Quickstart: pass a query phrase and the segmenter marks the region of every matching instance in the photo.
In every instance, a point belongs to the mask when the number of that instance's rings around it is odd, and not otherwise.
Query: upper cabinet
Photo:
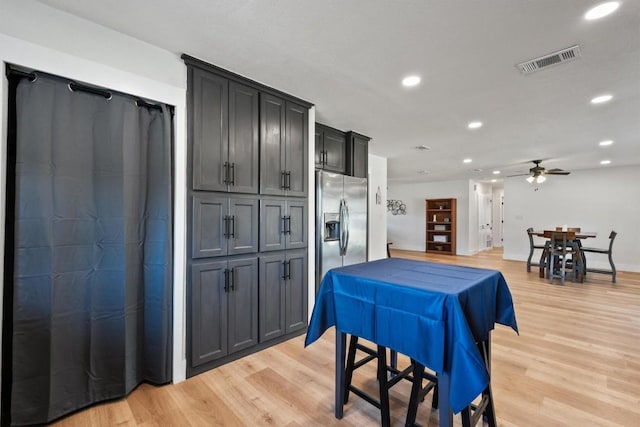
[[[306,196],[307,192],[307,168],[308,108],[269,94],[262,94],[260,114],[261,139],[260,174],[260,193],[271,195]]]
[[[191,66],[192,80],[192,107],[193,181],[193,190],[200,190],[251,193],[258,193],[259,127],[259,92],[255,89]]]
[[[346,166],[346,174],[355,177],[367,178],[368,174],[368,145],[370,138],[352,131],[349,131],[347,135]]]
[[[346,172],[345,161],[346,137],[344,133],[340,131],[318,123],[315,124],[315,166],[316,168],[343,174]]]

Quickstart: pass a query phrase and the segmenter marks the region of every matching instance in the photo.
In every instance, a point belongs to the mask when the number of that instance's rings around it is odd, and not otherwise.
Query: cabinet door
[[[259,129],[259,98],[258,91],[235,82],[229,82],[229,191],[244,193],[258,193]]]
[[[286,229],[287,233],[285,234],[286,248],[293,249],[303,248],[307,247],[307,202],[304,200],[287,200],[287,212]]]
[[[345,158],[346,138],[344,134],[327,128],[324,133],[324,138],[325,162],[323,169],[343,174],[345,173]]]
[[[208,257],[223,256],[227,254],[228,242],[225,235],[225,217],[228,211],[228,198],[223,196],[218,196],[202,193],[196,193],[193,197],[192,251],[192,258],[203,258]]]
[[[192,265],[191,276],[191,294],[190,299],[191,321],[191,366],[195,367],[220,358],[228,354],[227,339],[227,316],[228,312],[227,297],[225,290],[225,277],[224,272],[227,265],[227,261],[220,261],[203,264]]]
[[[284,200],[277,200],[263,199],[260,203],[260,251],[282,250],[286,248],[284,231],[285,231],[286,204]]]
[[[323,136],[323,132],[321,127],[317,123],[315,126],[315,168],[323,168],[324,155]]]
[[[284,195],[284,188],[285,156],[285,103],[282,99],[263,93],[261,97],[260,122],[261,127],[260,146],[260,194]]]
[[[307,169],[308,157],[307,153],[308,141],[308,109],[291,102],[286,102],[286,169],[288,174],[287,181],[287,194],[291,196],[306,196],[308,179],[307,174]]]
[[[225,169],[224,165],[228,160],[228,80],[192,67],[192,88],[193,164],[193,189],[198,190],[226,191],[227,185],[225,181]]]
[[[256,257],[246,259],[232,260],[228,262],[229,276],[229,306],[228,310],[229,320],[228,336],[229,342],[229,354],[258,344],[258,261]]]
[[[229,238],[228,249],[228,255],[258,252],[258,248],[259,218],[258,214],[259,202],[257,198],[245,198],[235,197],[229,199],[229,215],[228,234]]]
[[[295,251],[287,251],[286,258],[288,265],[287,269],[286,294],[286,311],[285,320],[286,324],[285,333],[288,333],[305,328],[307,324],[307,297],[308,293],[307,278],[307,257],[306,250],[299,250]]]
[[[284,265],[285,257],[283,252],[278,254],[260,257],[260,265],[259,271],[260,277],[259,283],[260,291],[260,305],[259,309],[260,321],[260,342],[262,342],[281,336],[285,333],[285,294]]]
[[[360,137],[356,135],[351,137],[350,146],[350,154],[349,158],[350,166],[348,174],[355,177],[367,178],[368,174],[368,145],[369,139]]]

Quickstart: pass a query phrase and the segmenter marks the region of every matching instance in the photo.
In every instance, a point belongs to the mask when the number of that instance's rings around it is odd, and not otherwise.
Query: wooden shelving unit
[[[456,198],[448,198],[444,199],[426,199],[426,253],[456,254]]]

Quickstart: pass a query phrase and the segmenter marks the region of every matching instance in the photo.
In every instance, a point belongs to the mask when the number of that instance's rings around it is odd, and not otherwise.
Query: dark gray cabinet
[[[318,123],[315,124],[315,167],[321,169],[338,173],[344,174],[346,170],[345,163],[346,137],[344,133],[340,131]]]
[[[271,195],[306,196],[307,192],[307,185],[308,109],[293,102],[284,100],[269,94],[262,94],[260,113],[261,138],[260,173],[260,193]]]
[[[229,80],[196,68],[191,68],[193,92],[191,107],[193,116],[193,152],[193,189],[198,190],[250,193],[258,193],[259,127],[259,92],[255,89]]]
[[[192,265],[191,274],[191,355],[191,366],[195,367],[218,359],[243,349],[256,345],[258,341],[258,259],[255,257],[251,258],[210,262]]]
[[[192,209],[193,213],[192,226],[192,259],[258,252],[259,202],[256,198],[239,196],[231,197],[219,194],[203,193],[194,193]]]
[[[187,376],[192,376],[274,344],[304,330],[307,318],[306,283],[306,251],[308,240],[307,208],[309,146],[308,110],[310,103],[194,58],[182,55],[188,67],[188,133],[187,146],[189,162],[188,208],[187,243],[190,251],[187,261]],[[273,284],[277,275],[282,276],[276,306],[271,307],[275,297],[270,292],[267,300],[261,302],[260,281],[269,276],[268,284]],[[271,316],[282,316],[282,321],[263,321],[283,333],[269,334],[279,339],[260,339],[260,315]],[[277,263],[265,263],[262,272],[258,267],[262,255],[280,257]],[[277,267],[283,270],[278,274],[273,273]]]
[[[307,247],[307,202],[303,199],[279,199],[263,198],[260,203],[261,220],[260,237],[260,252],[266,251],[303,248]]]
[[[352,176],[366,178],[368,177],[368,145],[370,138],[352,131],[347,133],[346,167],[346,174]]]
[[[304,329],[307,324],[307,299],[308,295],[307,282],[307,257],[306,250],[297,250],[277,253],[260,257],[259,335],[261,343],[292,332]]]

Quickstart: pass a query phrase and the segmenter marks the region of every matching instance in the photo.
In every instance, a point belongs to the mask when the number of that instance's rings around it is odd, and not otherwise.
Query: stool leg
[[[413,380],[408,410],[407,413],[405,425],[407,427],[414,427],[417,413],[418,403],[418,399],[422,386],[422,374],[425,368],[421,364],[416,361],[412,360],[413,366]]]
[[[438,408],[439,401],[438,403],[439,396],[438,387],[437,383],[434,387],[433,391],[432,404],[432,408],[434,409],[438,409]]]
[[[612,272],[612,283],[616,283],[616,269],[612,259],[612,253],[610,250],[608,253],[608,257]]]
[[[344,403],[345,404],[348,402],[350,387],[352,381],[355,359],[356,351],[357,347],[358,337],[354,335],[351,335],[345,371]]]
[[[464,427],[472,427],[471,416],[471,410],[468,406],[461,411],[462,425]]]
[[[378,365],[377,372],[379,385],[381,420],[382,427],[390,427],[390,414],[389,401],[387,375],[386,348],[379,345],[377,346],[378,356]]]

